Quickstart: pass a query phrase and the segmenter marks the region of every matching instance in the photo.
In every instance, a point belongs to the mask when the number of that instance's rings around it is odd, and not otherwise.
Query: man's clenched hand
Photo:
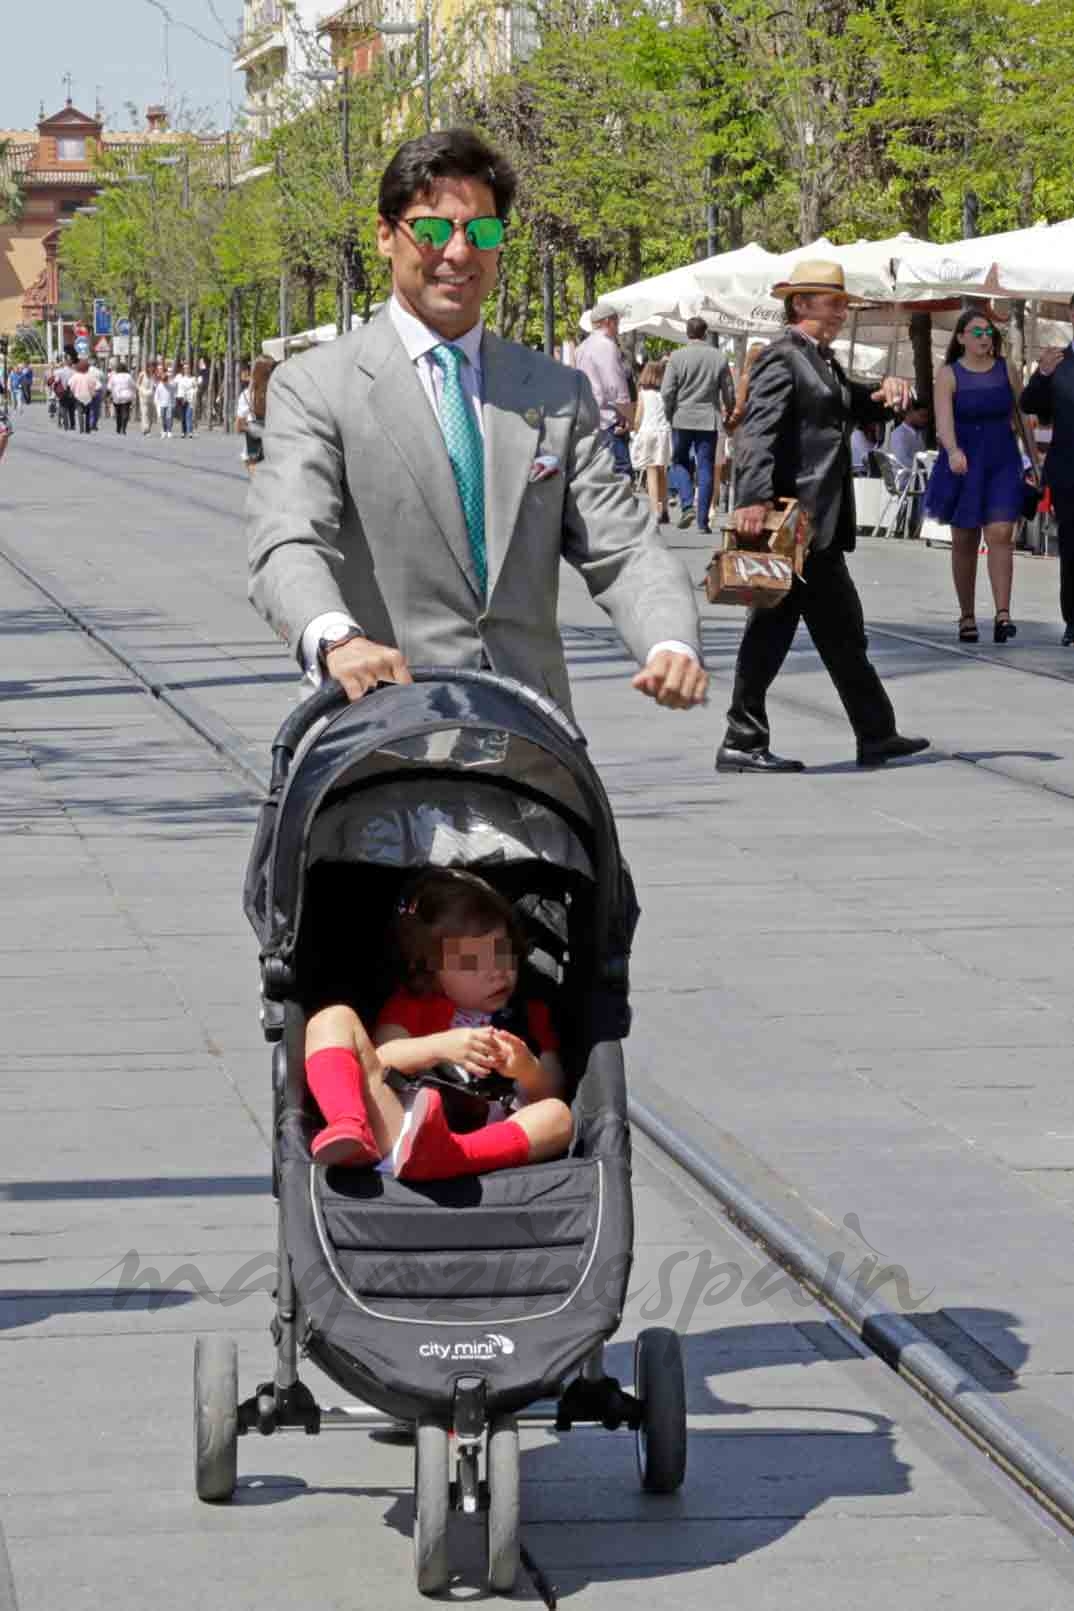
[[[645,666],[633,679],[633,687],[667,708],[679,710],[688,709],[705,701],[708,679],[705,669],[691,656],[680,652],[662,650],[651,657]]]

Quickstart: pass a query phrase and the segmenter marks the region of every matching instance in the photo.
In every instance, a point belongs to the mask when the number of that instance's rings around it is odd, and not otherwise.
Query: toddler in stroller
[[[393,951],[401,967],[402,984],[380,1011],[373,1046],[356,1011],[346,1003],[328,1005],[310,1017],[306,1037],[307,1082],[327,1123],[311,1144],[312,1157],[321,1165],[358,1167],[382,1161],[400,1179],[444,1179],[553,1159],[568,1150],[572,1126],[570,1110],[560,1098],[564,1083],[554,1030],[544,1003],[518,998],[519,964],[527,949],[523,931],[509,903],[482,879],[459,869],[438,869],[422,874],[402,892],[393,921]],[[489,1100],[483,1125],[465,1131],[450,1126],[440,1089],[420,1082],[423,1074],[445,1063],[480,1081],[496,1075],[502,1100]]]

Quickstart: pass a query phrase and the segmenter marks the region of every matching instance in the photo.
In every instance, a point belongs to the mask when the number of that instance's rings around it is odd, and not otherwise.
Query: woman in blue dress
[[[961,614],[957,632],[961,642],[978,642],[975,608],[977,561],[982,533],[987,545],[988,570],[995,606],[994,641],[1001,644],[1016,635],[1010,612],[1013,566],[1013,535],[1023,506],[1023,466],[1015,429],[1015,393],[1002,352],[1002,338],[989,317],[973,309],[961,314],[935,383],[935,412],[940,451],[925,496],[925,513],[952,527],[952,576]]]

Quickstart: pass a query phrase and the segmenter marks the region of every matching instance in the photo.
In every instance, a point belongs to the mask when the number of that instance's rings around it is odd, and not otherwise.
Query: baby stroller
[[[196,1488],[202,1500],[227,1501],[235,1490],[238,1436],[344,1423],[369,1428],[413,1426],[416,1440],[414,1545],[417,1587],[434,1594],[449,1582],[448,1517],[452,1508],[485,1521],[490,1589],[509,1592],[519,1567],[519,1418],[567,1429],[581,1421],[634,1430],[642,1487],[662,1494],[679,1488],[686,1472],[686,1416],[682,1357],[675,1332],[651,1327],[637,1339],[631,1393],[603,1371],[603,1344],[619,1325],[632,1258],[630,1148],[620,1039],[629,1026],[627,962],[637,909],[608,803],[578,731],[556,706],[523,686],[483,672],[425,670],[410,685],[379,688],[354,705],[330,682],[289,717],[274,742],[271,793],[263,805],[247,874],[246,909],[260,941],[264,1035],[273,1043],[273,1190],[279,1204],[274,1376],[240,1403],[235,1342],[221,1335],[199,1337],[195,1355]],[[573,1146],[562,1160],[445,1182],[404,1182],[371,1169],[315,1169],[308,1144],[322,1122],[306,1091],[303,1036],[308,1015],[329,1001],[350,1000],[368,1024],[388,991],[377,975],[386,928],[402,882],[430,864],[475,869],[512,901],[532,940],[527,989],[544,997],[560,1032],[564,1067],[575,1073]],[[358,1406],[321,1407],[298,1377],[299,1352],[359,1401]]]

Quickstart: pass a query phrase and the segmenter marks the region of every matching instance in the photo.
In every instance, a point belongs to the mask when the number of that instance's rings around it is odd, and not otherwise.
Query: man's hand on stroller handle
[[[337,648],[328,650],[324,658],[324,665],[329,676],[339,681],[351,702],[356,701],[379,684],[390,682],[408,685],[412,680],[405,658],[398,649],[361,637],[349,638]]]

